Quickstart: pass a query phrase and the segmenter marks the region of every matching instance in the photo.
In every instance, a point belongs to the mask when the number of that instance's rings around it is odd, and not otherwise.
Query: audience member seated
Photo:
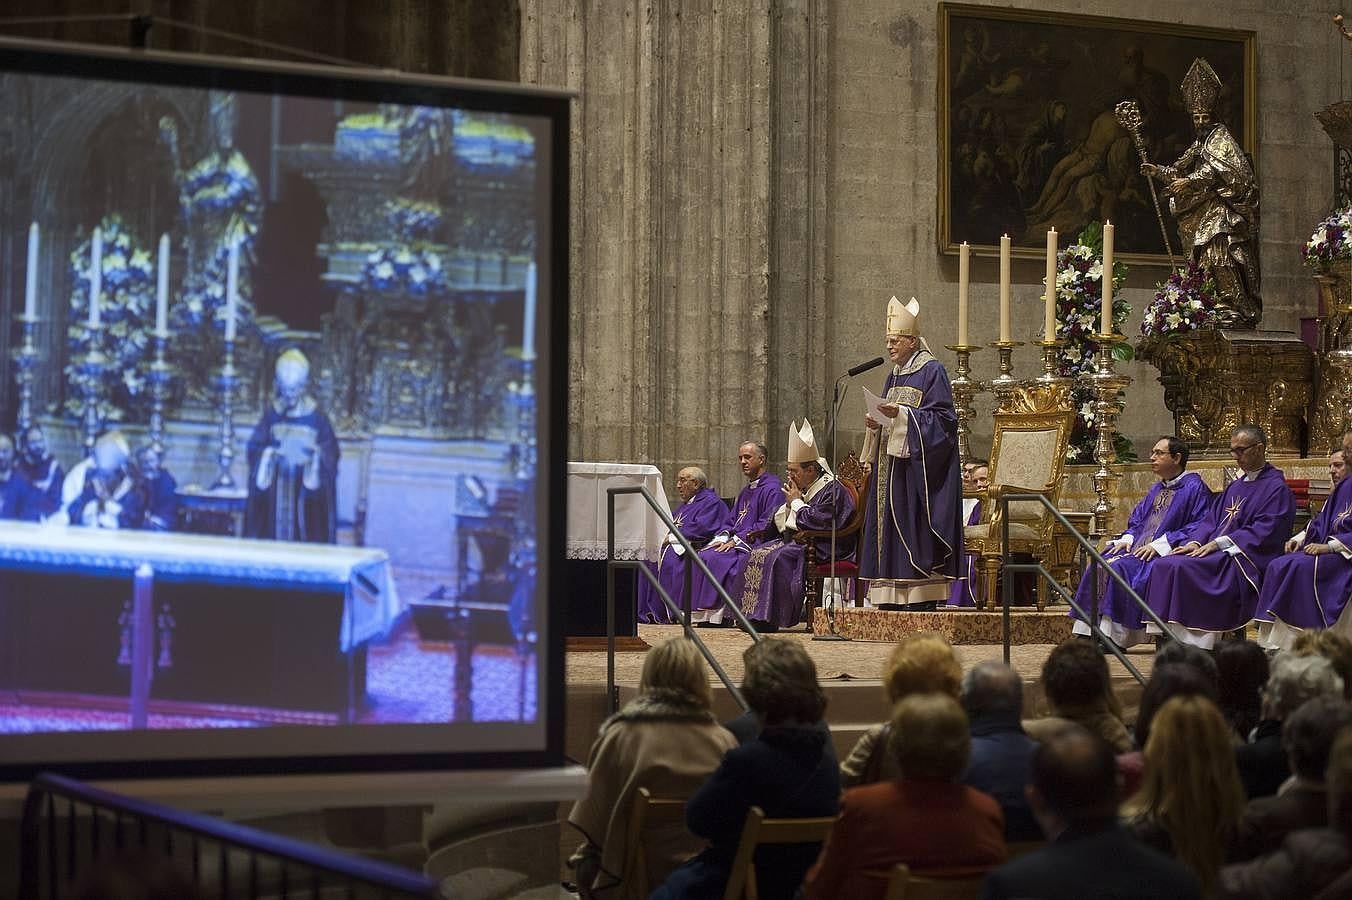
[[[1139,788],[1145,772],[1144,748],[1148,742],[1154,717],[1165,702],[1177,696],[1201,696],[1214,702],[1217,695],[1215,685],[1196,667],[1180,662],[1170,662],[1163,664],[1156,664],[1142,693],[1134,735],[1137,750],[1118,756],[1119,771],[1122,776],[1122,796],[1124,800],[1134,795]]]
[[[1043,689],[1051,711],[1050,718],[1025,721],[1024,726],[1032,740],[1041,741],[1067,721],[1082,725],[1105,740],[1116,753],[1129,752],[1133,747],[1130,735],[1122,719],[1120,706],[1112,689],[1107,664],[1101,652],[1090,642],[1072,638],[1053,648],[1043,666],[1041,676]]]
[[[1323,657],[1329,661],[1338,675],[1344,680],[1344,698],[1352,700],[1352,640],[1339,633],[1329,630],[1313,630],[1305,632],[1298,636],[1292,645],[1291,652],[1297,655],[1315,655]]]
[[[891,654],[883,679],[889,714],[902,699],[913,694],[936,692],[959,698],[962,670],[948,641],[936,632],[922,632],[904,637]],[[901,773],[896,766],[894,755],[886,748],[892,732],[892,723],[886,722],[871,727],[859,738],[846,760],[840,766],[841,782],[846,787],[898,779]]]
[[[1216,705],[1204,696],[1177,696],[1167,701],[1154,716],[1145,749],[1146,767],[1141,787],[1124,809],[1128,829],[1150,846],[1172,855],[1189,868],[1207,890],[1215,882],[1220,866],[1230,858],[1245,805],[1243,790],[1233,758],[1230,730]]]
[[[45,494],[35,488],[16,466],[16,455],[13,441],[6,435],[0,432],[0,521],[5,519],[35,522],[54,511],[55,507]]]
[[[1246,743],[1261,719],[1262,692],[1269,676],[1268,654],[1256,642],[1246,641],[1224,641],[1215,656],[1218,672],[1218,705],[1240,743]]]
[[[1141,606],[1105,571],[1110,566],[1139,595],[1143,595],[1143,586],[1153,561],[1171,551],[1182,540],[1184,532],[1207,515],[1213,494],[1197,473],[1185,471],[1189,455],[1187,442],[1173,436],[1161,436],[1151,450],[1150,463],[1153,472],[1159,479],[1132,511],[1123,534],[1105,541],[1101,551],[1106,560],[1106,567],[1097,567],[1079,583],[1074,600],[1080,608],[1092,614],[1097,598],[1100,630],[1120,647],[1129,647],[1147,640]],[[1091,635],[1090,625],[1072,610],[1074,634]]]
[[[1032,755],[1036,745],[1022,727],[1023,688],[1020,676],[1010,667],[1000,662],[986,661],[974,665],[963,677],[961,703],[970,721],[971,755],[967,770],[961,779],[965,784],[991,795],[1000,806],[1004,817],[1006,840],[1018,842],[1041,840],[1042,834],[1027,802],[1026,790],[1030,777]]]
[[[1305,530],[1286,544],[1286,552],[1269,563],[1264,572],[1258,607],[1259,617],[1271,621],[1263,643],[1270,648],[1289,648],[1296,636],[1306,631],[1330,628],[1338,622],[1352,589],[1352,479],[1343,478],[1334,488],[1323,507]],[[1352,452],[1352,430],[1343,435],[1344,453]]]
[[[1193,667],[1208,681],[1214,694],[1218,690],[1219,674],[1217,662],[1213,653],[1181,641],[1165,641],[1157,650],[1154,657],[1154,665],[1181,664]]]
[[[1210,507],[1209,513],[1181,537],[1170,554],[1153,562],[1143,588],[1142,597],[1177,639],[1213,650],[1218,635],[1241,628],[1254,617],[1265,567],[1279,554],[1291,534],[1295,515],[1295,501],[1281,471],[1266,461],[1266,436],[1258,425],[1246,424],[1233,429],[1230,441],[1231,453],[1244,476],[1233,481]],[[1147,632],[1157,627],[1149,622]]]
[[[1270,675],[1265,690],[1262,717],[1250,743],[1237,747],[1235,751],[1240,776],[1249,800],[1274,794],[1290,774],[1286,753],[1281,742],[1282,722],[1305,702],[1317,696],[1343,696],[1344,683],[1329,661],[1321,656],[1301,656],[1288,651],[1277,654],[1272,662]]]
[[[958,781],[968,761],[970,743],[968,719],[957,702],[945,694],[931,693],[908,696],[898,704],[894,715],[891,748],[902,774],[901,779],[850,788],[843,796],[840,815],[803,887],[806,900],[834,900],[838,898],[882,900],[887,883],[864,873],[882,871],[902,862],[918,873],[984,870],[1005,861],[1004,819],[994,798]]]
[[[837,480],[819,451],[811,425],[805,419],[800,430],[796,424],[789,427],[787,473],[789,477],[783,486],[784,503],[774,512],[769,528],[780,537],[750,551],[744,569],[734,577],[729,594],[759,630],[770,631],[793,626],[802,620],[805,589],[806,548],[795,540],[798,531],[826,532],[844,527],[853,515],[857,504],[849,489]],[[837,560],[853,559],[857,538],[852,534],[839,536],[834,547]],[[816,538],[814,542],[815,558],[820,562],[831,560],[832,542],[830,538]]]
[[[137,486],[142,496],[141,502],[144,509],[143,527],[147,530],[158,531],[170,531],[175,528],[179,505],[176,480],[164,467],[160,452],[152,445],[144,445],[136,452],[137,470]]]
[[[1218,882],[1216,896],[1225,900],[1264,900],[1268,898],[1343,898],[1352,894],[1352,811],[1352,730],[1344,729],[1335,740],[1325,777],[1328,795],[1328,827],[1295,831],[1286,837],[1279,850],[1250,862],[1224,867]]]
[[[841,787],[835,757],[825,750],[831,739],[822,718],[826,702],[813,662],[799,641],[766,639],[755,644],[745,655],[746,666],[742,690],[749,705],[757,712],[763,726],[756,740],[729,750],[716,771],[687,803],[687,824],[692,832],[708,840],[709,847],[677,870],[651,894],[651,900],[703,900],[722,896],[749,809],[759,806],[768,818],[828,817],[838,812]],[[791,900],[819,851],[818,845],[765,846],[756,853],[755,864],[759,895],[763,900]]]
[[[708,483],[707,475],[700,467],[691,466],[679,470],[675,485],[682,502],[673,513],[673,520],[681,533],[698,552],[731,521],[731,511]],[[657,577],[662,587],[679,608],[684,602],[685,549],[674,534],[669,534],[656,563],[644,563]],[[644,576],[638,579],[637,617],[640,622],[671,623],[673,619],[658,593]],[[705,578],[696,567],[691,570],[692,611],[696,582]]]
[[[687,797],[699,787],[736,742],[730,733],[718,725],[711,711],[712,697],[703,659],[693,642],[678,636],[656,646],[647,652],[640,677],[639,696],[605,721],[588,757],[588,789],[569,814],[569,822],[581,831],[586,841],[572,857],[582,898],[628,896],[624,866],[627,856],[626,836],[633,800],[641,786],[657,797]],[[682,829],[673,834],[645,838],[650,873],[656,882],[698,849],[698,843]]]
[[[1049,735],[1034,753],[1028,798],[1050,844],[1004,865],[988,877],[983,896],[987,900],[1014,900],[1019,897],[1046,900],[1187,900],[1201,897],[1198,881],[1183,865],[1135,840],[1119,823],[1116,768],[1112,750],[1102,739],[1080,726],[1067,723]]]
[[[1292,777],[1277,795],[1249,801],[1241,824],[1238,858],[1247,859],[1278,850],[1287,834],[1298,829],[1324,827],[1328,824],[1325,774],[1333,741],[1344,727],[1352,723],[1352,705],[1340,697],[1327,696],[1315,698],[1305,703],[1285,721],[1282,733],[1282,744],[1287,754]]]

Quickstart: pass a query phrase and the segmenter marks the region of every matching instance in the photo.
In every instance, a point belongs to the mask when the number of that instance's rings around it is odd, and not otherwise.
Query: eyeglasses
[[[1230,449],[1230,453],[1235,456],[1240,456],[1257,446],[1260,446],[1261,442],[1256,442],[1251,444],[1242,446],[1232,447]]]

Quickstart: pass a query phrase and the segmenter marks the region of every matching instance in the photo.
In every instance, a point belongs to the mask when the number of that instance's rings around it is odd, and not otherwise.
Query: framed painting
[[[1206,58],[1224,84],[1213,118],[1227,126],[1251,158],[1256,150],[1256,34],[1252,32],[944,2],[939,6],[939,248],[953,254],[964,240],[979,254],[996,254],[1001,234],[1010,234],[1016,256],[1037,257],[1045,252],[1045,233],[1052,226],[1072,240],[1090,221],[1111,220],[1116,226],[1116,251],[1128,261],[1167,264],[1166,248],[1149,183],[1140,172],[1142,153],[1153,163],[1172,164],[1193,144],[1194,129],[1179,86],[1194,58]],[[1142,150],[1118,123],[1113,110],[1121,100],[1135,100],[1142,112]],[[1176,226],[1162,197],[1159,206],[1174,251],[1179,251]]]

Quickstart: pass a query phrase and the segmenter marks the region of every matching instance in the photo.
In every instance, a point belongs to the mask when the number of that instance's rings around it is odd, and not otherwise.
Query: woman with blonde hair
[[[1245,795],[1235,762],[1230,727],[1212,700],[1192,694],[1174,697],[1163,704],[1153,718],[1145,751],[1146,765],[1141,787],[1122,810],[1128,828],[1142,841],[1176,858],[1196,874],[1207,892],[1215,882],[1220,868],[1230,855],[1245,808]]]
[[[940,634],[933,632],[921,632],[902,638],[891,655],[882,678],[889,710],[893,710],[900,701],[915,694],[938,693],[958,699],[961,691],[962,669],[949,642]],[[887,749],[893,727],[890,721],[871,726],[859,739],[846,760],[841,763],[841,781],[844,788],[896,779],[901,775],[894,757]]]
[[[648,650],[641,673],[638,696],[604,722],[589,755],[587,790],[570,812],[569,820],[586,838],[572,858],[581,897],[631,897],[632,873],[624,871],[629,852],[626,840],[633,798],[641,786],[659,798],[688,798],[718,766],[725,752],[737,744],[733,735],[717,723],[712,711],[712,696],[704,661],[693,642],[676,636]],[[644,850],[654,884],[699,849],[701,843],[682,828],[666,833],[645,833]]]

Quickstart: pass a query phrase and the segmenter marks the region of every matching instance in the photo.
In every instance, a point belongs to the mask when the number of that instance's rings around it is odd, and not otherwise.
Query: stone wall
[[[833,375],[881,351],[883,308],[891,293],[921,298],[927,339],[941,360],[952,366],[957,260],[937,253],[937,4],[929,0],[789,0],[759,5],[614,0],[522,0],[522,79],[579,90],[575,133],[572,429],[569,451],[575,458],[652,460],[670,477],[681,464],[709,464],[717,488],[731,494],[739,481],[730,459],[740,435],[767,435],[775,459],[782,459],[788,419],[806,414],[824,433]],[[1040,0],[1015,7],[1256,30],[1259,56],[1259,173],[1263,194],[1264,327],[1295,330],[1316,304],[1313,287],[1299,260],[1299,246],[1332,198],[1331,144],[1311,115],[1352,89],[1352,53],[1328,21],[1348,0],[1313,6],[1304,0],[1217,2]],[[1122,429],[1139,444],[1173,428],[1153,366],[1133,363]],[[977,258],[972,266],[972,338],[982,343],[995,339],[996,262]],[[1041,262],[1015,260],[1016,338],[1029,339],[1040,318]],[[1133,334],[1164,268],[1135,265],[1125,294],[1136,311],[1126,329]],[[842,417],[840,452],[860,441],[858,397],[852,392]],[[989,397],[983,397],[974,431],[974,450],[989,442]],[[1034,348],[1016,353],[1016,374],[1035,372]],[[992,350],[976,355],[976,373],[988,378],[995,367]],[[883,378],[879,371],[863,378],[875,390]]]

